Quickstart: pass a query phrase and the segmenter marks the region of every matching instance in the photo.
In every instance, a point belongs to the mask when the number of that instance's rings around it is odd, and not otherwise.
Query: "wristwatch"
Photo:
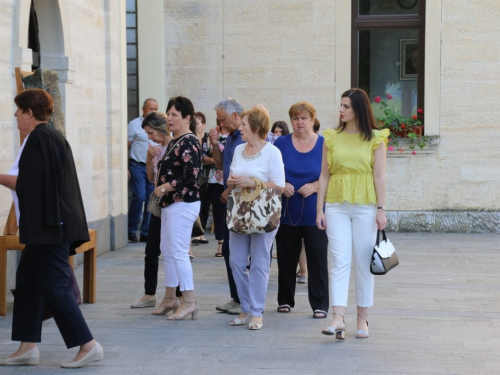
[[[160,190],[162,194],[165,194],[166,192],[165,188],[163,185]]]
[[[378,206],[377,209],[384,210],[385,212],[385,207],[383,206]]]

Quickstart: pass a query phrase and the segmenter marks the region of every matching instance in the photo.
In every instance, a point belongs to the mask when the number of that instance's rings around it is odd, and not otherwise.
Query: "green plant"
[[[389,149],[391,152],[394,148],[399,146],[400,138],[408,138],[409,147],[412,151],[417,145],[421,150],[426,146],[429,139],[429,137],[423,135],[422,123],[423,112],[421,109],[417,109],[417,113],[407,117],[401,115],[396,105],[391,102],[393,98],[389,93],[387,96],[387,100],[383,100],[379,95],[374,100],[373,107],[376,121],[380,129],[389,129],[390,133],[389,140]]]

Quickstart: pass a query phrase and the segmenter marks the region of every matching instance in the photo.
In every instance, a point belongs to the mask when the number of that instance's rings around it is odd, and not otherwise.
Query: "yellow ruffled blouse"
[[[373,136],[370,141],[366,141],[361,138],[360,134],[351,134],[344,132],[339,132],[335,129],[325,129],[323,136],[328,149],[327,158],[328,165],[331,176],[330,177],[326,198],[326,203],[342,203],[346,201],[352,204],[376,204],[377,200],[373,178],[374,151],[383,141],[387,146],[388,138],[390,132],[388,129],[378,130],[373,130]]]

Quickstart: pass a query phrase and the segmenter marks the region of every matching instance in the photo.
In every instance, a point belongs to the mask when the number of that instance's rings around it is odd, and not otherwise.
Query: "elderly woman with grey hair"
[[[144,285],[145,293],[139,300],[131,304],[131,308],[144,308],[156,306],[156,293],[158,277],[159,257],[161,253],[160,248],[161,219],[151,214],[150,222],[149,233],[145,249]],[[152,183],[156,184],[158,171],[157,166],[165,152],[168,144],[172,138],[168,128],[166,115],[161,112],[152,112],[145,117],[142,124],[142,127],[148,135],[148,139],[158,144],[154,146],[150,145],[147,154],[146,170],[148,178]],[[158,309],[152,312],[153,315],[166,315],[168,300],[163,300]]]

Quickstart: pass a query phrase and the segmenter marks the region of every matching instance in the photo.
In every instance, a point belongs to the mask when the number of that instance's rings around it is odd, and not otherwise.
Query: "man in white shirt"
[[[142,127],[143,119],[150,113],[158,110],[158,104],[155,99],[149,98],[144,101],[142,109],[142,116],[130,121],[128,125],[128,145],[129,153],[128,164],[129,178],[132,195],[128,216],[128,236],[129,242],[138,242],[137,235],[142,213],[142,222],[140,230],[140,242],[146,242],[148,233],[150,215],[147,209],[150,194],[154,190],[154,186],[148,179],[146,171],[146,162],[147,152],[149,145],[148,136]]]

